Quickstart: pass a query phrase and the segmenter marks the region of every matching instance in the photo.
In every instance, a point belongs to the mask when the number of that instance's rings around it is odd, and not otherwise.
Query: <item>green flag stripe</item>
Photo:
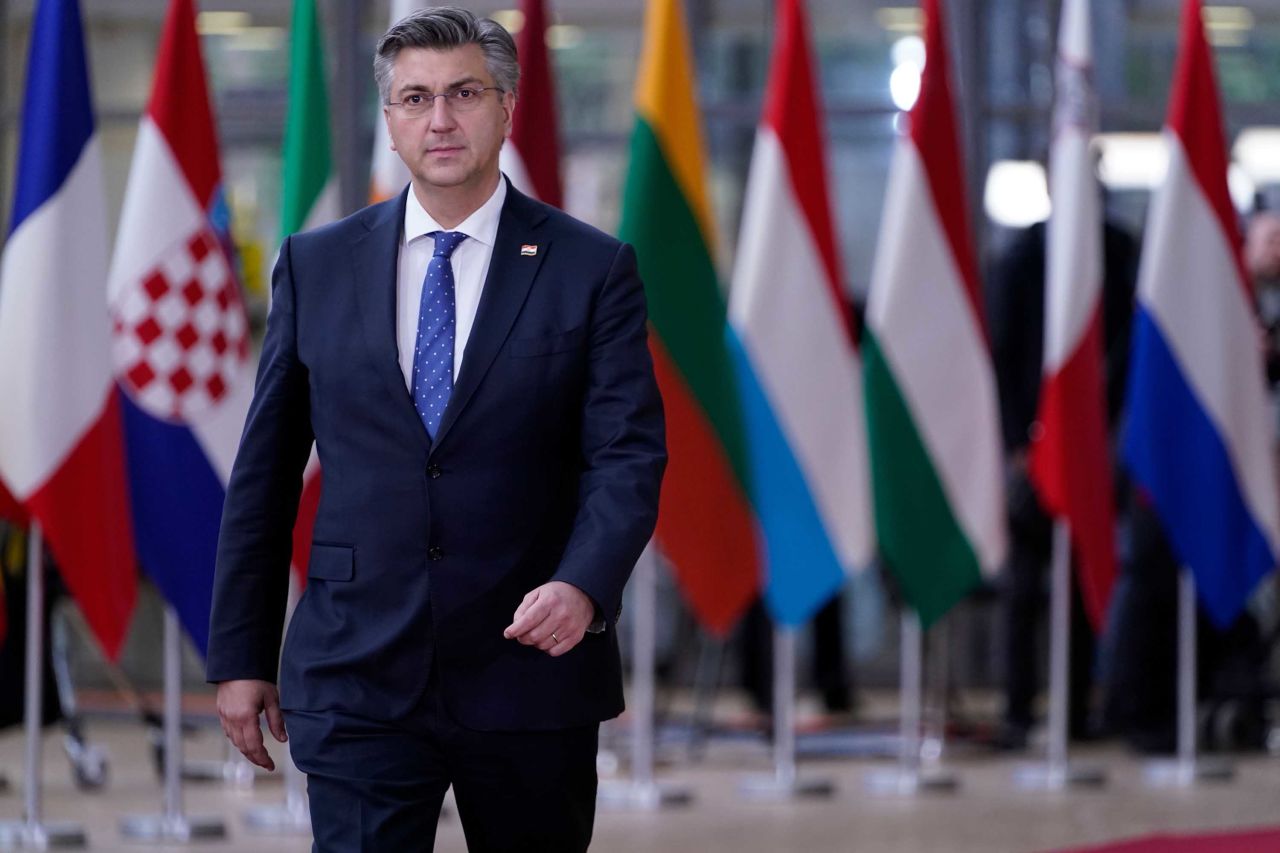
[[[289,97],[283,149],[284,169],[281,228],[282,238],[301,229],[307,217],[329,178],[332,168],[329,117],[329,101],[326,89],[326,74],[315,0],[295,0],[292,27]]]
[[[741,485],[747,484],[745,446],[732,370],[724,342],[727,310],[718,288],[715,268],[697,221],[664,156],[657,138],[645,117],[639,117],[633,130],[619,237],[635,246],[653,326],[716,432]]]
[[[900,584],[906,600],[917,610],[923,627],[929,627],[982,580],[975,551],[959,525],[907,405],[871,330],[865,328],[862,347],[875,517],[882,559]]]

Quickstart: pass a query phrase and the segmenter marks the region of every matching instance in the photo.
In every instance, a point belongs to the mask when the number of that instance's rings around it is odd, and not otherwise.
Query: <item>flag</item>
[[[651,319],[650,343],[665,410],[669,459],[661,496],[656,536],[697,619],[712,632],[725,634],[757,594],[760,582],[756,525],[748,499],[745,439],[733,369],[725,342],[726,312],[712,259],[713,227],[705,186],[704,150],[695,97],[696,83],[680,0],[650,0],[647,6],[636,94],[637,116],[630,143],[630,161],[624,188],[620,237],[635,246]]]
[[[994,373],[986,334],[968,222],[940,0],[924,0],[926,60],[919,97],[909,116],[909,132],[896,140],[867,308],[867,326],[862,343],[876,530],[882,558],[927,627],[1002,563],[1006,549],[1001,447]]]
[[[386,200],[398,194],[410,181],[409,171],[392,147],[384,118],[380,115],[375,124],[375,139],[371,170],[370,202],[374,203]],[[421,5],[417,0],[390,0],[390,16],[389,27],[397,23]]]
[[[192,0],[171,0],[163,27],[152,93],[141,121],[122,210],[109,289],[115,331],[113,353],[116,374],[125,394],[124,413],[130,485],[139,562],[169,601],[201,654],[206,650],[216,542],[227,481],[252,392],[248,325],[230,249],[228,212],[221,185],[218,150]]]
[[[37,6],[31,39],[13,212],[0,270],[0,475],[8,493],[41,528],[58,568],[107,655],[114,660],[121,650],[136,597],[136,565],[129,517],[120,406],[110,367],[111,337],[106,295],[108,245],[101,149],[94,118],[80,11],[76,0],[43,0]]]
[[[340,212],[337,178],[332,166],[330,119],[322,34],[315,0],[295,0],[291,32],[289,98],[284,137],[284,173],[282,194],[281,239],[299,231],[305,231],[336,220]],[[294,532],[293,568],[299,584],[305,583],[313,529],[321,488],[321,472],[314,451],[304,474],[303,490]]]
[[[1061,18],[1053,140],[1050,156],[1050,190],[1053,206],[1047,236],[1044,367],[1037,419],[1041,427],[1032,438],[1029,472],[1047,512],[1068,523],[1086,612],[1096,633],[1102,629],[1116,573],[1113,493],[1103,373],[1102,218],[1090,144],[1096,126],[1096,99],[1093,89],[1088,5],[1086,0],[1065,0]]]
[[[556,207],[563,207],[559,158],[558,127],[554,84],[546,44],[547,23],[544,0],[522,0],[523,25],[516,36],[521,72],[520,92],[513,120],[512,134],[501,151],[501,168],[519,190]]]
[[[776,620],[793,626],[806,620],[842,587],[846,570],[867,565],[872,556],[871,519],[859,353],[843,306],[840,270],[827,187],[824,144],[807,25],[801,0],[779,0],[777,33],[762,119],[756,138],[747,185],[734,279],[729,302],[730,346],[738,372],[750,464],[751,499],[762,528],[765,546],[765,599]]]
[[[1272,451],[1273,428],[1267,400],[1257,323],[1226,178],[1228,169],[1218,95],[1198,0],[1185,0],[1183,7],[1179,49],[1165,134],[1170,153],[1167,177],[1154,197],[1140,267],[1122,455],[1136,482],[1151,498],[1176,555],[1194,574],[1202,603],[1216,623],[1225,628],[1235,619],[1257,582],[1275,566],[1280,533],[1280,513]]]

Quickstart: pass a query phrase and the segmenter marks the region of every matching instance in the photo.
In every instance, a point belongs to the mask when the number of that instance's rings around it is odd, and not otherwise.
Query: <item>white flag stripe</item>
[[[851,342],[827,281],[828,275],[804,213],[792,189],[785,152],[771,127],[758,130],[748,181],[730,316],[779,424],[798,461],[828,535],[846,572],[867,565],[872,558],[873,543],[867,456],[859,358]]]
[[[1075,125],[1059,127],[1050,162],[1050,189],[1054,208],[1048,224],[1046,268],[1046,295],[1050,320],[1045,329],[1045,372],[1050,375],[1060,370],[1077,350],[1098,305],[1102,291],[1101,224],[1097,181],[1093,178],[1092,161],[1087,131]]]
[[[1250,512],[1267,539],[1273,553],[1280,551],[1280,510],[1277,506],[1274,465],[1257,465],[1257,460],[1272,460],[1272,420],[1257,415],[1270,410],[1261,374],[1240,367],[1259,363],[1259,328],[1240,282],[1235,257],[1219,221],[1191,171],[1185,150],[1175,134],[1166,132],[1171,162],[1164,186],[1153,198],[1139,281],[1139,299],[1159,327],[1193,393],[1222,437]]]
[[[146,274],[154,267],[163,249],[187,238],[205,223],[206,218],[165,138],[148,114],[143,113],[124,197],[108,289],[108,301],[113,305]]]
[[[371,174],[371,196],[376,199],[384,199],[398,194],[411,179],[407,168],[396,152],[391,149],[391,143],[382,109],[380,109],[376,120],[375,137]],[[422,4],[416,0],[391,0],[388,28],[407,16]]]
[[[330,176],[306,216],[300,230],[304,232],[320,226],[337,220],[340,216],[341,211],[338,182],[335,174]]]
[[[933,204],[933,196],[920,155],[909,137],[898,140],[886,189],[886,201],[867,310],[869,327],[878,330],[877,341],[915,423],[953,513],[975,551],[984,574],[994,575],[1004,558],[1006,544],[1003,513],[1002,453],[999,443],[996,391],[984,334],[977,323],[949,243]]]
[[[517,190],[534,198],[538,197],[522,156],[516,147],[508,139],[500,151],[500,169],[511,181]]]
[[[110,360],[103,356],[110,351],[110,323],[104,288],[109,253],[105,224],[101,150],[97,134],[91,136],[61,188],[21,222],[5,246],[0,266],[0,406],[22,416],[0,418],[0,470],[14,497],[23,501],[40,488],[59,467],[103,411],[113,380]]]

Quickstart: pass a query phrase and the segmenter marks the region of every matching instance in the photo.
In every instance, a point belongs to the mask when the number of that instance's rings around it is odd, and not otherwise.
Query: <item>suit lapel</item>
[[[354,242],[351,255],[353,278],[360,315],[360,325],[376,371],[394,400],[398,418],[404,419],[429,449],[430,440],[415,409],[400,366],[397,340],[396,301],[399,250],[408,189],[396,200],[391,200],[369,210],[365,220],[367,231]]]
[[[550,242],[544,239],[533,256],[522,255],[522,247],[527,244],[538,244],[533,233],[546,217],[546,212],[508,183],[507,193],[476,318],[466,346],[462,365],[435,439],[433,450],[440,445],[490,368],[522,307]]]

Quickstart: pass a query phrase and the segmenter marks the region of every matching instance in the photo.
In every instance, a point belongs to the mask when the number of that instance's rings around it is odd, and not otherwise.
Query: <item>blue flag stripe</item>
[[[803,623],[838,592],[846,579],[796,458],[755,375],[746,352],[733,330],[726,330],[727,343],[738,383],[747,437],[751,492],[750,497],[765,538],[761,550],[765,557],[765,602],[776,621],[792,627]]]
[[[1272,557],[1261,529],[1247,509],[1223,439],[1195,397],[1165,339],[1147,311],[1140,307],[1136,317],[1126,425],[1121,452],[1129,469],[1154,502],[1176,556],[1194,573],[1200,599],[1213,621],[1225,629],[1237,618],[1258,581],[1273,568]]]
[[[181,623],[202,656],[206,655],[217,537],[225,494],[224,487],[189,427],[164,423],[142,410],[122,391],[128,470],[137,552],[143,569],[177,611]]]
[[[94,122],[80,11],[77,0],[41,0],[37,8],[29,49],[32,57],[26,87],[13,210],[10,226],[10,235],[33,212],[55,193],[66,179],[93,133]]]

